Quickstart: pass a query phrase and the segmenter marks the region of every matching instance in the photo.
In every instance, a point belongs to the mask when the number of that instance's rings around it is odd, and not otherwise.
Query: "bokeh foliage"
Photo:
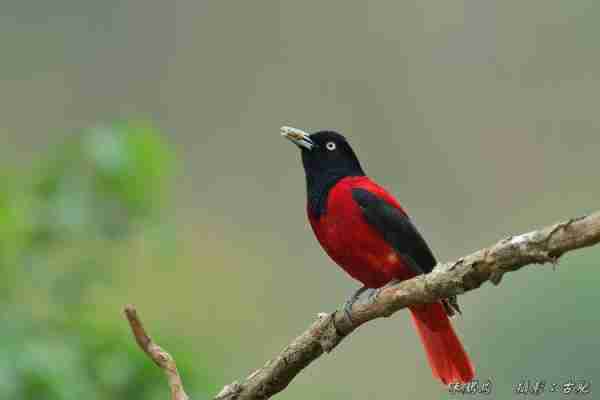
[[[94,304],[86,301],[95,287],[114,283],[114,275],[126,264],[114,262],[118,258],[126,257],[130,243],[143,237],[150,246],[157,244],[155,232],[166,228],[161,216],[174,170],[174,154],[162,135],[147,123],[120,123],[111,125],[100,125],[71,136],[44,155],[35,169],[5,172],[0,179],[0,262],[2,302],[0,308],[0,341],[4,350],[0,361],[0,399],[152,399],[167,398],[168,388],[158,369],[137,349],[118,314],[109,322],[96,318]],[[194,376],[189,357],[183,354],[177,358],[190,382],[188,390],[201,390],[210,382],[199,373]]]

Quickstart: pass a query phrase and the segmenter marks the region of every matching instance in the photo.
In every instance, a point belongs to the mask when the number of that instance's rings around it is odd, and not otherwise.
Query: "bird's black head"
[[[291,141],[299,147],[301,151],[302,161],[306,174],[314,177],[332,175],[330,174],[349,176],[362,176],[364,173],[357,157],[350,145],[344,136],[334,131],[319,131],[312,134],[308,134],[296,128],[282,127],[281,129],[282,135]]]
[[[324,211],[324,204],[329,190],[336,182],[345,177],[352,176],[365,176],[364,172],[356,155],[344,136],[334,131],[319,131],[312,134],[308,134],[298,129],[287,127],[281,127],[281,134],[299,147],[301,151],[301,155],[306,177],[309,206],[317,217]]]

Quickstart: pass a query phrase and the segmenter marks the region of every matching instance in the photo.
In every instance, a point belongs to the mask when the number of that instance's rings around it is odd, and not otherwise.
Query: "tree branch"
[[[284,389],[298,373],[325,352],[330,352],[349,334],[361,325],[376,318],[388,317],[397,311],[410,305],[428,303],[454,295],[458,295],[477,288],[489,279],[497,285],[504,273],[517,270],[528,264],[542,264],[548,262],[555,264],[560,256],[569,251],[598,244],[600,240],[600,211],[588,216],[577,218],[550,226],[543,229],[504,239],[492,246],[478,251],[454,262],[440,264],[431,272],[383,289],[373,302],[368,304],[355,303],[350,313],[351,321],[346,318],[345,313],[337,311],[331,314],[320,314],[317,320],[303,333],[295,339],[276,357],[250,375],[241,383],[235,382],[227,386],[214,398],[218,400],[246,400],[267,399]]]
[[[322,313],[310,327],[287,346],[276,356],[241,382],[235,382],[224,387],[214,400],[250,400],[267,399],[286,388],[296,375],[325,352],[330,352],[348,335],[364,323],[377,318],[388,317],[399,310],[412,305],[428,303],[476,289],[489,280],[498,285],[504,273],[517,270],[529,264],[556,263],[559,257],[570,251],[600,243],[600,211],[588,216],[576,218],[535,231],[504,239],[491,246],[449,263],[438,264],[431,273],[417,277],[383,289],[372,302],[354,304],[348,320],[344,312]],[[126,311],[137,341],[147,354],[151,354],[144,343],[151,342],[145,333],[138,335],[127,310]],[[168,371],[151,355],[172,380]],[[183,392],[180,381],[175,369],[178,384]],[[140,341],[139,337],[148,339]]]
[[[136,308],[132,305],[126,305],[124,312],[129,322],[131,330],[139,347],[153,360],[155,364],[163,370],[166,374],[171,392],[171,400],[190,400],[184,390],[182,381],[178,372],[175,361],[171,355],[155,343],[152,340],[145,330],[142,323],[137,314]]]

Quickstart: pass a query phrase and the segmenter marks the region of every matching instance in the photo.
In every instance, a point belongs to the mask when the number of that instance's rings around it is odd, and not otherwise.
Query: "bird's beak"
[[[280,130],[282,136],[286,138],[298,146],[304,148],[308,150],[312,150],[315,146],[314,141],[310,138],[309,134],[299,129],[291,127],[283,126]]]

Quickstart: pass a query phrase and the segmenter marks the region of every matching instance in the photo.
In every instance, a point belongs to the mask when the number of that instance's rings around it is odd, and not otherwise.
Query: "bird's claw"
[[[344,304],[344,305],[343,309],[347,319],[352,322],[351,314],[352,308],[354,304],[358,299],[364,291],[368,290],[368,288],[364,286],[355,291],[352,295]]]
[[[355,303],[366,305],[371,304],[376,301],[380,293],[385,289],[398,283],[400,281],[394,280],[379,288],[368,288],[363,286],[354,293],[345,303],[343,309],[346,316],[348,320],[352,322],[351,313],[352,315],[352,309]]]

